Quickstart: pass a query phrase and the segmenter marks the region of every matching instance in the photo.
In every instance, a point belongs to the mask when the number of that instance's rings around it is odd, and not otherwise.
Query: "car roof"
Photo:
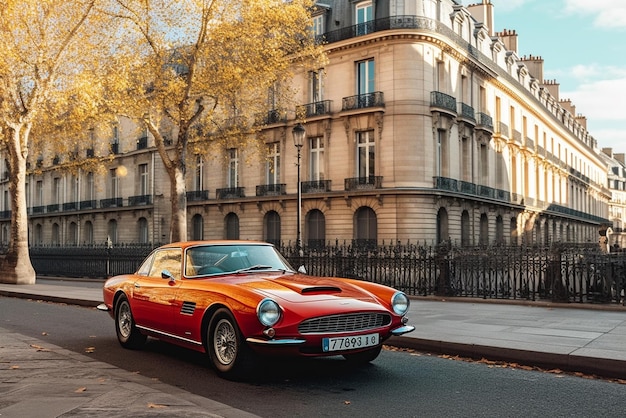
[[[262,241],[240,240],[195,240],[193,241],[185,241],[169,243],[159,247],[160,248],[185,248],[193,246],[212,245],[262,245],[273,246],[272,244]]]

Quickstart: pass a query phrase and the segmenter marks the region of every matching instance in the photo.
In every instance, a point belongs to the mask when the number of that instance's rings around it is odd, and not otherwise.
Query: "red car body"
[[[136,273],[109,278],[103,288],[104,303],[98,308],[108,311],[115,320],[118,339],[125,348],[139,348],[148,335],[195,350],[208,353],[219,374],[228,375],[246,367],[242,365],[253,352],[272,355],[313,356],[342,355],[350,360],[365,362],[373,360],[379,353],[383,343],[391,336],[410,332],[415,328],[406,324],[409,301],[404,294],[390,287],[359,280],[309,276],[294,270],[270,243],[246,241],[201,241],[168,244],[153,251]]]

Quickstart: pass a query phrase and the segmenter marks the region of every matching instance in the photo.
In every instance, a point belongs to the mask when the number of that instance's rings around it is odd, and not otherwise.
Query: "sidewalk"
[[[509,302],[470,299],[440,300],[421,298],[412,300],[408,322],[417,328],[414,332],[387,341],[389,345],[436,353],[514,362],[531,366],[580,372],[614,378],[626,379],[626,309],[620,306],[588,305]],[[80,414],[106,416],[126,415],[131,416],[160,415],[175,417],[211,416],[244,417],[253,415],[132,373],[92,360],[88,357],[0,328],[0,417],[22,416],[55,417],[69,411]],[[0,296],[22,297],[96,307],[102,300],[101,288],[92,282],[65,281],[43,281],[34,285],[18,285],[0,284]]]

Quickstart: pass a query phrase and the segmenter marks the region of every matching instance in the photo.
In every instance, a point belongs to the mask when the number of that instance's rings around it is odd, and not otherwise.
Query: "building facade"
[[[268,99],[268,111],[259,120],[263,127],[254,139],[262,147],[222,148],[210,157],[190,155],[187,173],[188,238],[193,239],[242,238],[288,243],[296,241],[299,217],[304,245],[316,245],[329,241],[373,243],[406,242],[436,243],[447,240],[463,245],[521,244],[547,244],[554,241],[597,242],[598,234],[609,222],[608,168],[582,116],[576,114],[573,103],[559,99],[558,82],[543,80],[543,58],[517,56],[517,34],[513,31],[494,32],[494,6],[487,1],[465,8],[453,0],[327,0],[316,4],[313,28],[329,54],[326,67],[299,73],[293,80],[299,105],[290,109]],[[61,172],[53,155],[34,155],[28,180],[28,207],[31,244],[77,244],[168,241],[170,212],[169,181],[150,136],[123,120],[108,132],[96,132],[94,143],[84,155],[110,155],[104,170]],[[0,183],[5,198],[0,213],[3,243],[8,239],[10,212],[7,181]],[[306,137],[301,148],[294,145],[291,132],[298,123],[305,127]]]

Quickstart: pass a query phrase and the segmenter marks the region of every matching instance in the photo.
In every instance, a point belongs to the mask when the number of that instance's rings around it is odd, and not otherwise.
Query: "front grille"
[[[354,314],[347,314],[337,315],[315,318],[303,321],[298,327],[300,334],[325,333],[337,333],[363,331],[377,328],[391,324],[391,315],[384,313],[356,313]]]

